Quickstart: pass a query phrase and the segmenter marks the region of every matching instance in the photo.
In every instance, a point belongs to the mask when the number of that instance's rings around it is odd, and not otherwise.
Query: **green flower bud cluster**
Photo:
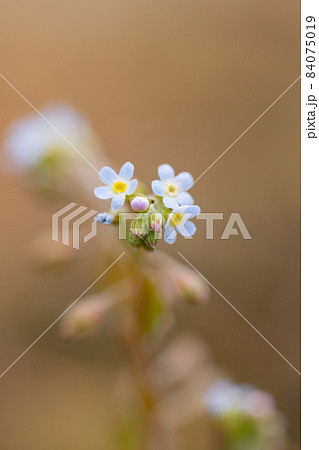
[[[154,201],[151,199],[150,206],[146,212],[141,213],[132,221],[130,229],[129,237],[129,241],[131,245],[138,248],[143,247],[147,250],[154,250],[161,236],[162,229],[163,225],[162,213],[156,211]]]

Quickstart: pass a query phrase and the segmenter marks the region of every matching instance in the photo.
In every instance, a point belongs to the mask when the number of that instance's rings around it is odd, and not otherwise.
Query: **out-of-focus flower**
[[[143,271],[150,271],[154,276],[156,280],[157,288],[164,303],[170,307],[178,301],[186,301],[188,304],[193,305],[205,303],[209,298],[209,287],[205,281],[192,269],[177,261],[173,258],[162,251],[158,249],[155,254],[149,257],[146,254],[145,259],[146,263],[143,267]]]
[[[174,286],[177,296],[185,299],[192,303],[199,304],[205,303],[209,297],[209,287],[198,274],[191,269],[182,264],[177,265],[170,271],[170,275],[172,278],[172,283],[176,286]]]
[[[67,140],[83,155],[87,155],[91,152],[91,148],[97,147],[97,140],[87,119],[67,104],[61,103],[52,103],[40,111],[43,117],[37,114],[34,114],[25,119],[20,120],[14,123],[9,129],[5,138],[4,144],[6,156],[9,160],[6,166],[23,170],[28,170],[41,165],[50,166],[55,166],[60,165],[79,156],[66,140]],[[61,135],[67,139],[65,140]]]
[[[95,216],[94,219],[97,223],[98,222],[105,224],[110,224],[114,221],[114,217],[110,214],[106,212],[102,213],[100,213]]]
[[[96,174],[94,170],[88,169],[88,161],[92,167],[101,165],[102,155],[102,147],[88,120],[73,108],[67,104],[55,102],[40,110],[42,117],[38,114],[31,115],[25,119],[14,122],[7,132],[4,139],[4,149],[1,164],[4,169],[10,172],[19,172],[23,175],[28,187],[41,194],[60,195],[67,192],[80,193],[86,195],[96,183]]]
[[[146,255],[146,267],[142,270],[150,270],[156,278],[159,291],[161,292],[161,296],[166,305],[171,305],[180,300],[185,300],[190,304],[200,304],[206,302],[209,298],[209,287],[205,281],[193,270],[184,264],[177,261],[167,254],[160,250],[157,250],[155,255],[152,255],[149,259]]]
[[[61,332],[64,337],[77,337],[89,335],[96,331],[103,320],[107,312],[115,303],[106,295],[104,297],[103,294],[96,294],[86,298],[81,302],[74,306],[63,320],[61,324]]]
[[[97,331],[112,310],[120,305],[127,300],[130,301],[137,295],[137,284],[135,278],[124,278],[110,285],[105,289],[96,294],[88,295],[71,308],[64,317],[61,323],[61,332],[66,337],[75,337],[92,334]]]
[[[276,409],[272,396],[265,392],[259,390],[253,386],[246,384],[236,384],[227,380],[219,380],[213,384],[204,397],[204,402],[208,410],[219,425],[222,438],[227,448],[237,450],[237,449],[258,450],[274,450],[280,448],[285,435],[285,427],[282,417]]]
[[[199,206],[184,205],[172,211],[169,215],[166,223],[165,228],[164,238],[167,243],[172,244],[175,242],[177,236],[177,232],[185,237],[189,237],[193,236],[196,231],[196,227],[194,223],[189,220],[197,216],[200,212]]]
[[[142,195],[138,195],[131,200],[131,207],[134,211],[139,212],[146,212],[149,207],[150,203],[149,199]]]
[[[132,163],[126,162],[121,168],[118,175],[111,167],[103,167],[100,171],[99,175],[101,180],[107,185],[105,186],[98,187],[94,189],[95,196],[101,199],[112,199],[111,206],[113,210],[117,210],[121,208],[124,204],[126,195],[130,195],[134,193],[138,184],[136,179],[131,180],[134,173],[134,167]]]
[[[187,172],[182,172],[176,176],[172,167],[168,164],[163,164],[158,167],[158,173],[160,180],[154,180],[152,183],[152,189],[155,195],[163,197],[163,202],[166,207],[171,209],[175,209],[182,205],[193,205],[194,201],[191,195],[186,191],[193,185],[193,178],[191,174]]]
[[[209,411],[216,416],[222,416],[233,412],[251,415],[256,417],[270,415],[275,411],[274,401],[271,395],[265,392],[261,391],[250,385],[246,384],[237,384],[227,380],[218,380],[206,394],[205,401]]]

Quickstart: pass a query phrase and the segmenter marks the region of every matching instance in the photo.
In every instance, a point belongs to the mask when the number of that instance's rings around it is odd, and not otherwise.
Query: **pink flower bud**
[[[158,222],[154,221],[151,221],[151,226],[152,230],[156,232],[160,232],[162,227],[162,224]]]
[[[131,206],[134,211],[139,212],[145,212],[149,207],[150,201],[145,197],[141,195],[138,195],[131,200]]]
[[[150,226],[152,230],[156,232],[160,232],[162,228],[162,214],[160,213],[152,213],[150,217]]]
[[[78,337],[88,335],[93,333],[97,330],[109,308],[108,303],[108,298],[103,298],[101,295],[97,294],[96,295],[90,296],[72,308],[69,314],[64,319],[61,324],[61,329],[63,337]]]
[[[204,303],[208,300],[209,296],[209,291],[206,284],[203,281],[195,272],[190,270],[186,267],[181,267],[181,269],[176,272],[175,282],[183,297],[187,299],[192,302],[199,303]]]

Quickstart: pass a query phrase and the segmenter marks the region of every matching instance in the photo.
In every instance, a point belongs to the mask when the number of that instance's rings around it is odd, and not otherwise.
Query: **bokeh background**
[[[1,11],[1,73],[39,109],[50,100],[61,99],[73,104],[88,116],[103,143],[107,157],[120,165],[128,159],[135,164],[137,175],[148,183],[155,178],[157,165],[166,161],[179,171],[188,170],[197,178],[299,75],[299,25],[300,5],[298,1],[214,0],[157,2],[141,0],[42,1],[10,2],[3,0]],[[203,211],[223,212],[225,219],[215,223],[215,240],[204,240],[204,224],[200,224],[195,240],[180,241],[168,250],[174,256],[180,250],[216,288],[255,325],[258,330],[298,368],[300,364],[299,320],[299,194],[300,92],[298,82],[251,130],[196,183],[192,192]],[[106,442],[114,401],[112,382],[118,362],[117,350],[108,334],[80,342],[70,343],[61,338],[55,326],[0,381],[1,445],[3,449],[108,449]],[[76,266],[55,276],[40,275],[32,265],[29,242],[51,223],[51,214],[66,204],[37,201],[13,175],[1,173],[1,282],[0,351],[2,372],[93,280],[90,268],[79,259]],[[179,305],[176,318],[179,330],[197,333],[206,340],[215,361],[236,381],[252,383],[274,395],[279,408],[287,418],[291,449],[299,449],[299,377],[212,289],[210,303],[196,308]],[[0,136],[13,121],[33,111],[1,78]],[[219,239],[231,212],[240,212],[253,240],[233,236],[227,241]]]

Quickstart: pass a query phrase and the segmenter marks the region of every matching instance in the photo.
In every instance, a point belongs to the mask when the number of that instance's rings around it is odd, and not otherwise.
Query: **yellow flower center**
[[[113,186],[113,191],[120,194],[125,192],[127,187],[126,183],[125,183],[121,181],[116,181]]]
[[[178,214],[172,214],[170,221],[170,224],[173,226],[177,226],[182,221],[183,217],[180,213],[176,213]]]
[[[178,193],[178,185],[175,184],[171,182],[167,182],[169,183],[165,183],[164,187],[164,191],[166,195],[173,197],[175,197]]]

